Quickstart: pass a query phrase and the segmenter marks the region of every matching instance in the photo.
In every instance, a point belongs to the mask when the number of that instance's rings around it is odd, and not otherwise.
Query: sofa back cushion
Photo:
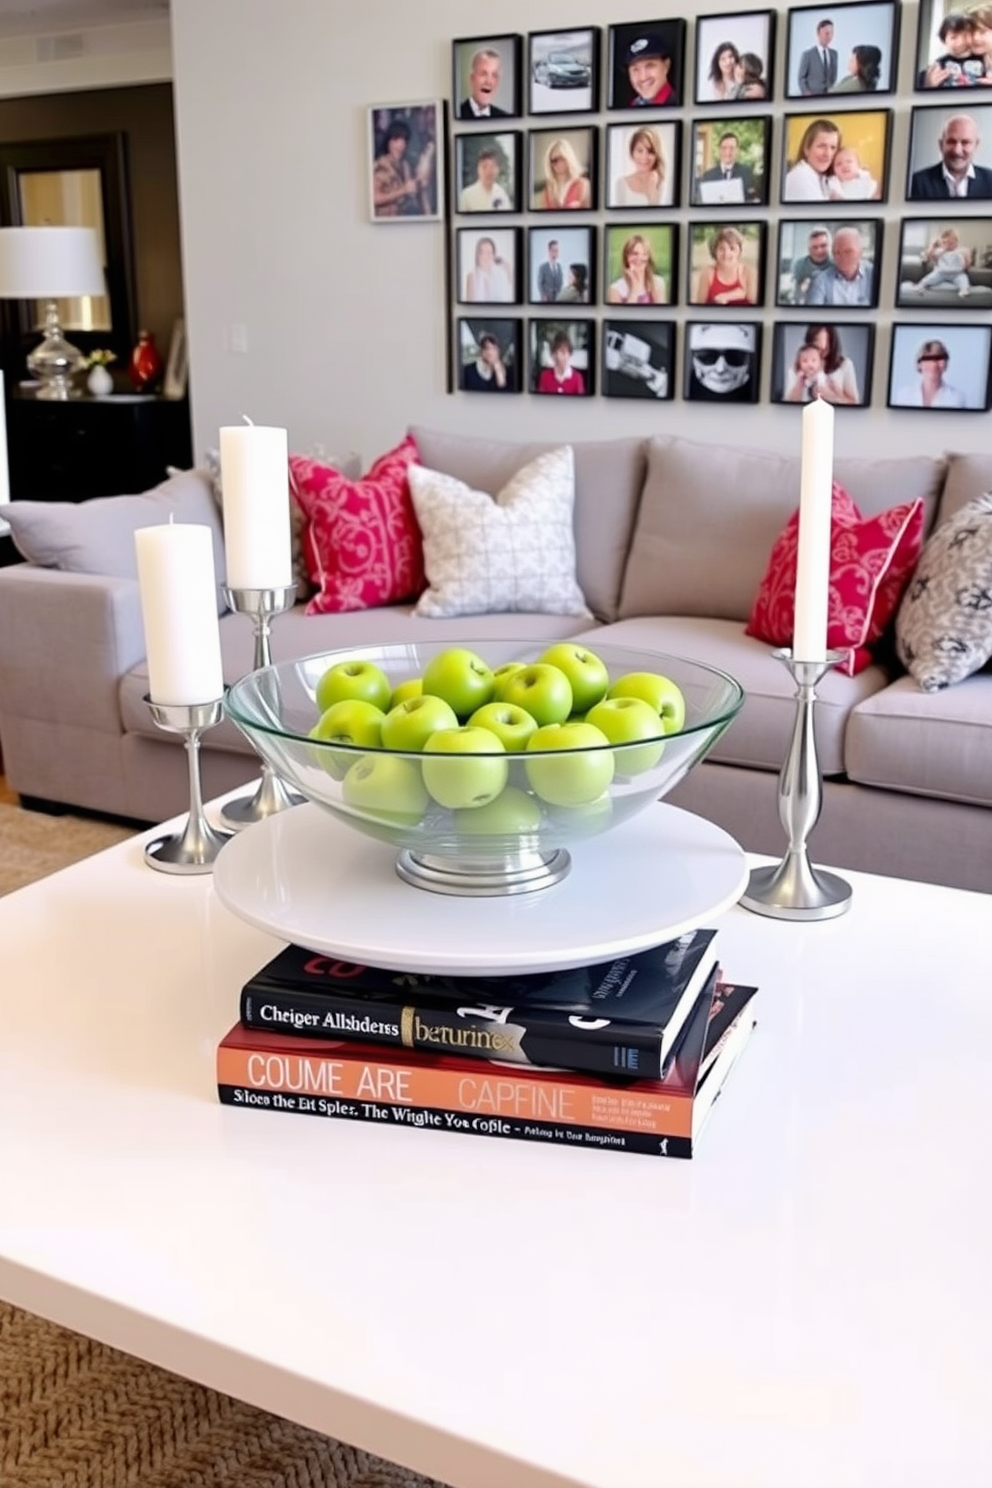
[[[940,524],[956,515],[965,505],[992,490],[992,453],[946,453],[947,473],[941,498],[937,520]]]
[[[657,614],[697,616],[747,621],[776,539],[800,500],[800,456],[717,444],[704,444],[675,437],[656,437],[649,443],[647,474],[620,598],[620,618]],[[944,459],[921,456],[906,458],[837,458],[834,474],[866,517],[920,497],[924,504],[924,533],[930,532],[945,472]]]
[[[645,475],[645,442],[637,438],[573,443],[575,467],[575,497],[574,518],[577,581],[595,618],[608,622],[617,619],[622,579]],[[560,447],[561,441],[519,443],[498,441],[415,426],[411,430],[416,440],[423,466],[451,475],[475,489],[495,494],[508,485],[520,468],[538,456]]]

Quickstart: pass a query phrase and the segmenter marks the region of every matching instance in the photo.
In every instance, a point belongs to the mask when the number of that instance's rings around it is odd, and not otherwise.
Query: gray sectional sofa
[[[660,437],[576,443],[577,575],[595,619],[489,614],[456,619],[418,618],[408,605],[308,618],[300,605],[272,625],[275,660],[360,644],[423,637],[459,642],[506,636],[544,641],[568,635],[605,638],[711,662],[734,674],[746,689],[745,707],[709,757],[669,799],[719,822],[748,849],[778,855],[784,847],[776,800],[778,773],[794,717],[793,684],[767,644],[745,635],[744,626],[775,539],[798,501],[798,459],[775,453]],[[0,570],[0,741],[10,786],[23,796],[151,822],[178,813],[188,805],[186,765],[180,739],[158,731],[143,700],[147,685],[138,585],[127,573],[135,513],[90,502],[71,509],[67,519],[77,539],[85,523],[117,523],[125,531],[103,537],[103,573],[70,571],[47,562],[93,567],[92,545],[80,539],[69,559],[38,544],[34,560]],[[824,782],[823,810],[810,847],[817,862],[992,892],[992,674],[983,672],[939,693],[923,693],[895,662],[877,661],[853,678],[831,671],[820,684],[815,726]],[[925,502],[927,530],[992,485],[992,456],[952,454],[940,457],[838,459],[835,474],[866,515],[918,496]],[[487,490],[498,491],[527,459],[561,441],[511,445],[415,427],[422,462]],[[203,782],[209,796],[257,776],[257,761],[240,734],[226,721],[202,740]],[[191,471],[170,481],[150,498],[190,520],[213,522],[218,553],[223,539],[207,474]],[[242,615],[224,614],[220,623],[226,680],[233,681],[253,664],[251,621]]]

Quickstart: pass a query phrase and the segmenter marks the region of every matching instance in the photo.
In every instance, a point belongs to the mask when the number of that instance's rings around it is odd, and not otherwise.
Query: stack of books
[[[715,930],[698,928],[666,943],[605,962],[572,969],[492,977],[412,974],[344,963],[295,945],[284,949],[244,984],[238,1021],[217,1047],[216,1072],[219,1098],[224,1105],[660,1155],[691,1157],[706,1118],[755,1026],[756,988],[725,982],[718,961]]]

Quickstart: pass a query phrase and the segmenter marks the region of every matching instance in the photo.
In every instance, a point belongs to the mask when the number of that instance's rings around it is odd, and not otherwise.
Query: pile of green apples
[[[611,680],[605,661],[582,644],[562,642],[550,646],[534,662],[510,662],[492,669],[478,653],[460,646],[441,650],[428,661],[421,676],[393,684],[379,665],[360,657],[336,662],[320,674],[314,693],[320,716],[309,736],[325,745],[343,744],[369,752],[358,756],[321,749],[321,765],[342,782],[342,800],[352,808],[404,824],[418,823],[433,802],[456,813],[457,827],[473,833],[537,831],[545,808],[588,810],[604,799],[616,772],[630,777],[653,767],[663,755],[665,736],[683,728],[686,702],[673,680],[651,671],[632,671]],[[513,756],[520,756],[520,768],[510,780]],[[624,746],[617,758],[612,746]]]

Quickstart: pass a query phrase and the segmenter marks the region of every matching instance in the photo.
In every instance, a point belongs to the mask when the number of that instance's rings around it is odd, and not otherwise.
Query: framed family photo
[[[595,324],[592,320],[560,318],[556,319],[532,319],[530,323],[530,388],[534,393],[553,396],[591,396],[595,389]]]
[[[844,203],[886,200],[888,196],[891,111],[884,109],[791,114],[785,116],[782,161],[781,201],[785,204],[812,204],[823,208],[829,204],[842,207]]]
[[[596,267],[595,260],[596,229],[590,226],[555,226],[550,228],[534,227],[528,228],[528,300],[530,304],[567,303],[591,304],[595,302]]]
[[[457,320],[457,387],[465,392],[494,392],[513,393],[521,391],[522,323],[519,319],[481,319],[466,317]]]
[[[764,299],[765,242],[766,223],[757,221],[723,221],[711,223],[692,223],[689,229],[689,278],[688,303],[715,309],[736,309],[761,305]]]
[[[606,320],[603,327],[603,394],[608,397],[670,400],[674,394],[676,324],[667,320]]]
[[[594,111],[599,106],[600,28],[590,28],[535,32],[528,35],[528,60],[529,110],[531,114],[558,114]]]
[[[678,203],[680,191],[681,121],[652,120],[644,123],[606,125],[606,205],[611,209],[644,210],[654,208],[671,208]]]
[[[445,105],[441,100],[429,102],[372,106],[368,111],[369,175],[370,207],[372,222],[442,221],[444,212],[442,164],[445,134]]]
[[[695,100],[696,105],[759,102],[772,98],[776,12],[768,10],[699,17],[696,22],[696,55]]]
[[[455,135],[456,209],[458,213],[520,211],[521,181],[521,131],[509,131],[496,133],[473,131]]]
[[[522,38],[514,33],[491,37],[477,37],[454,40],[452,46],[454,115],[460,121],[519,117],[521,113],[521,64]]]
[[[687,324],[684,360],[684,397],[689,401],[754,404],[759,401],[762,328],[761,323],[726,320],[721,322],[699,321]]]
[[[867,3],[846,3],[835,6],[805,6],[789,9],[787,22],[786,91],[787,98],[820,97],[836,94],[846,98],[894,92],[897,84],[897,76],[900,5],[894,0],[871,0]]]
[[[920,0],[919,6],[914,81],[915,91],[955,90],[955,96],[960,97],[959,90],[987,86],[987,80],[992,74],[992,27],[978,20],[969,6],[952,4],[952,0]]]
[[[866,407],[870,402],[875,326],[870,323],[799,322],[777,323],[774,327],[771,396],[774,403],[805,403],[819,398],[839,406]]]
[[[902,219],[895,304],[898,308],[989,311],[992,307],[992,217],[937,216]]]
[[[676,224],[648,222],[618,225],[610,223],[605,226],[604,258],[604,303],[633,306],[656,304],[670,305],[677,302],[678,246],[678,229]]]
[[[932,324],[918,323],[893,325],[887,402],[889,407],[949,411],[987,412],[990,406],[990,353],[992,349],[992,328],[988,325]]]
[[[521,229],[517,227],[497,228],[468,228],[456,229],[457,301],[461,304],[513,304],[519,302],[520,243]]]
[[[588,210],[596,207],[597,166],[596,162],[597,130],[592,126],[534,130],[529,131],[529,152],[530,208],[536,211]]]
[[[680,18],[611,25],[609,31],[608,108],[615,109],[678,107],[684,100],[684,65],[686,22]]]
[[[740,118],[730,117],[693,121],[692,152],[692,205],[708,207],[724,207],[736,205],[768,205],[768,163],[772,120],[765,115]]]
[[[911,114],[906,196],[911,201],[992,200],[992,103],[974,105],[969,101],[946,107],[913,107]]]
[[[820,306],[824,308],[842,306],[871,307],[877,305],[883,226],[882,220],[873,218],[830,218],[818,219],[783,219],[778,224],[778,264],[774,304],[785,307]]]

